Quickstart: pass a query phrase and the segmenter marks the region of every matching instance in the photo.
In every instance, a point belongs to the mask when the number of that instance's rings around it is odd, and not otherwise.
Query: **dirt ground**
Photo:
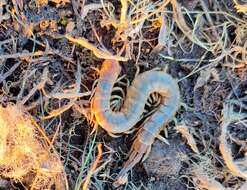
[[[228,123],[226,142],[230,144],[233,160],[245,160],[242,165],[246,173],[247,132],[246,121],[247,101],[246,97],[247,77],[246,73],[247,55],[247,7],[245,1],[224,0],[214,1],[209,0],[161,1],[147,0],[111,1],[89,0],[0,0],[0,79],[1,93],[0,98],[3,105],[10,103],[21,104],[45,132],[47,136],[52,142],[63,165],[70,190],[81,189],[98,154],[97,145],[101,142],[103,153],[86,189],[105,190],[109,189],[128,190],[146,189],[155,190],[184,190],[188,189],[209,190],[213,188],[203,184],[209,178],[217,181],[225,189],[238,190],[246,183],[246,178],[234,174],[224,158],[220,149],[222,128],[223,123]],[[121,60],[121,80],[115,84],[126,92],[126,84],[134,79],[136,73],[158,68],[162,69],[178,81],[181,97],[180,109],[160,134],[167,142],[156,139],[148,156],[144,161],[137,164],[129,173],[127,183],[118,187],[112,184],[128,158],[128,153],[136,136],[136,131],[129,134],[119,134],[119,137],[113,137],[99,126],[94,131],[95,121],[91,118],[90,106],[102,62],[110,55]],[[9,178],[0,174],[0,189],[31,189],[30,179],[29,183]],[[193,147],[188,139],[177,127],[185,126],[194,141],[197,151]],[[126,22],[121,23],[123,1],[128,3]],[[147,106],[146,117],[154,109],[156,100],[148,100],[152,102]],[[118,98],[118,103],[121,107],[124,98],[122,92],[113,92]],[[198,176],[198,167],[203,171],[204,181]],[[90,45],[76,41],[80,38],[87,41]],[[235,119],[236,113],[244,115],[241,119]],[[144,120],[143,118],[134,128],[138,128]],[[226,115],[232,107],[232,114]],[[51,189],[57,189],[53,185]]]

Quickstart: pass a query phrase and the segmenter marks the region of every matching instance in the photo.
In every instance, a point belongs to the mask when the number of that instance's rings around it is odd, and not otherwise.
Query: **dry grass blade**
[[[208,47],[202,42],[194,35],[192,30],[189,27],[186,22],[184,17],[182,13],[180,4],[175,0],[171,0],[171,3],[173,8],[173,12],[174,20],[177,24],[180,29],[186,37],[192,41],[192,42],[209,51],[210,51],[209,47]]]
[[[46,95],[47,97],[61,100],[62,99],[68,99],[79,98],[87,96],[90,96],[91,94],[90,90],[89,92],[79,93],[75,92],[67,93],[53,93],[48,95],[48,94]]]
[[[82,93],[80,93],[81,79],[81,66],[79,62],[77,65],[76,80],[75,86],[74,88],[69,90],[69,92],[65,93],[53,93],[47,94],[43,88],[42,90],[43,92],[46,97],[60,100],[65,99],[69,99],[70,101],[66,104],[57,109],[52,110],[49,114],[48,116],[43,117],[43,119],[49,119],[60,115],[64,112],[70,109],[75,103],[77,99],[81,97],[90,96],[91,94],[91,92],[90,91]]]
[[[8,77],[20,66],[22,62],[20,61],[13,66],[5,73],[2,75],[0,75],[0,83],[1,83]]]
[[[120,23],[121,27],[126,27],[128,24],[126,19],[127,15],[128,7],[128,0],[120,0],[122,8],[121,6],[121,8]]]
[[[90,179],[94,172],[97,168],[97,166],[101,158],[103,153],[102,152],[102,144],[100,144],[102,143],[98,144],[97,148],[98,152],[97,158],[96,158],[91,167],[90,170],[89,170],[84,183],[82,189],[84,190],[88,190],[89,188]]]
[[[91,4],[84,5],[83,10],[81,16],[82,19],[84,19],[90,11],[92,11],[100,9],[104,7],[105,6],[109,6],[107,2],[105,5],[93,3],[89,3]]]

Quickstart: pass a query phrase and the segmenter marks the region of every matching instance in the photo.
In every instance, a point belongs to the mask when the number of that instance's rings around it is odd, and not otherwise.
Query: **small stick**
[[[54,54],[53,53],[52,51],[43,52],[45,51],[36,51],[38,52],[28,53],[18,53],[10,54],[0,55],[0,59],[4,59],[15,58],[24,58],[34,56],[41,56],[50,54]]]

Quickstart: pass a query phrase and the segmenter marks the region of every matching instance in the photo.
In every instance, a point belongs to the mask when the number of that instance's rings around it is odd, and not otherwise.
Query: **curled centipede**
[[[127,172],[137,163],[141,160],[144,155],[150,152],[152,143],[161,130],[163,125],[167,123],[174,115],[179,107],[180,101],[180,94],[177,81],[167,74],[162,71],[151,70],[140,74],[134,79],[132,83],[127,89],[127,94],[122,106],[118,112],[111,109],[111,95],[115,81],[116,81],[121,71],[121,66],[117,61],[111,60],[105,60],[102,65],[99,79],[92,102],[92,111],[95,116],[97,123],[109,133],[114,134],[125,133],[131,130],[140,119],[144,111],[144,108],[148,98],[154,92],[160,94],[161,98],[159,107],[148,119],[141,127],[131,149],[129,158],[120,172],[118,176],[116,184],[121,184],[122,179],[126,176]]]

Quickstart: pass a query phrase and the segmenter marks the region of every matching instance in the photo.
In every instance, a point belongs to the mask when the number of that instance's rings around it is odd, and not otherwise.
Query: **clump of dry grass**
[[[59,190],[67,189],[66,179],[63,170],[63,166],[48,140],[44,133],[41,131],[28,114],[24,114],[19,106],[13,105],[9,105],[6,107],[0,107],[0,169],[1,172],[0,177],[9,179],[21,183],[29,189],[51,189],[54,187]]]

